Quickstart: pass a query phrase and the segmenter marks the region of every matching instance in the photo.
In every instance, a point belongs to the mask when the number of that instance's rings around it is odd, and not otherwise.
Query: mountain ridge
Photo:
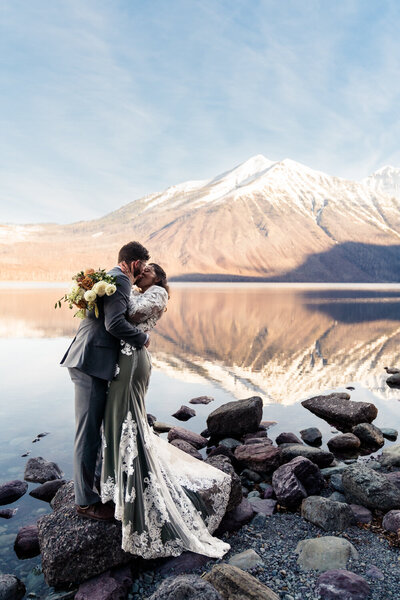
[[[359,183],[317,171],[290,159],[273,161],[261,155],[255,155],[234,168],[207,180],[190,180],[135,200],[97,219],[66,224],[0,225],[0,279],[65,280],[84,266],[113,266],[119,247],[131,239],[137,239],[147,246],[155,260],[161,262],[170,276],[178,278],[242,277],[246,279],[280,280],[285,276],[291,281],[291,273],[298,272],[313,260],[323,261],[336,246],[343,249],[335,254],[337,263],[326,263],[325,271],[320,269],[319,281],[334,281],[341,280],[375,281],[376,273],[373,265],[360,271],[353,248],[349,251],[349,243],[359,244],[360,251],[375,248],[397,247],[400,242],[400,169],[384,167]],[[304,273],[305,281],[313,280],[313,269]],[[390,272],[385,268],[382,281],[390,280]],[[383,252],[376,250],[379,261]]]

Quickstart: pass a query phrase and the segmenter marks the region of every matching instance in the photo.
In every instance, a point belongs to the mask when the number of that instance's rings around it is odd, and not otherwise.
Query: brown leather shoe
[[[114,521],[114,512],[115,506],[108,504],[102,504],[101,502],[97,502],[97,503],[90,505],[87,507],[82,507],[76,504],[76,512],[82,517],[96,520],[101,521]]]

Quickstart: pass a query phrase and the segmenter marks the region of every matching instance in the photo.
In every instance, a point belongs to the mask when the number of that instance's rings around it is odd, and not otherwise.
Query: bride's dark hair
[[[167,282],[167,276],[163,268],[159,265],[155,263],[149,263],[149,266],[153,267],[154,270],[158,281],[156,281],[155,285],[158,285],[162,287],[166,290],[168,294],[168,298],[170,298],[170,290],[169,286]]]

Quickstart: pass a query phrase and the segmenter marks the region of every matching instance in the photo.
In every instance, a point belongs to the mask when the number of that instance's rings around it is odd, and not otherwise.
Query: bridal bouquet
[[[68,302],[70,310],[75,306],[80,309],[73,315],[84,320],[87,310],[94,310],[96,318],[99,314],[97,303],[97,298],[105,295],[110,296],[116,292],[116,278],[107,274],[105,270],[100,270],[88,269],[78,273],[72,277],[74,282],[67,294],[66,294],[55,303],[55,308],[61,307],[61,302]]]

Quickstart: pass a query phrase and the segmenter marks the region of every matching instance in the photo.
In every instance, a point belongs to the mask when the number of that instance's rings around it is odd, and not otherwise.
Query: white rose
[[[70,293],[72,294],[76,294],[80,289],[79,285],[76,283],[72,284],[72,285],[70,289]]]
[[[84,299],[89,303],[94,302],[96,299],[96,292],[93,291],[93,289],[89,290],[87,290],[84,295]]]
[[[106,281],[101,280],[94,285],[92,289],[99,297],[101,297],[105,295],[107,286],[108,285]]]
[[[116,286],[113,284],[108,284],[105,289],[105,292],[107,296],[109,296],[113,295],[116,291]]]

